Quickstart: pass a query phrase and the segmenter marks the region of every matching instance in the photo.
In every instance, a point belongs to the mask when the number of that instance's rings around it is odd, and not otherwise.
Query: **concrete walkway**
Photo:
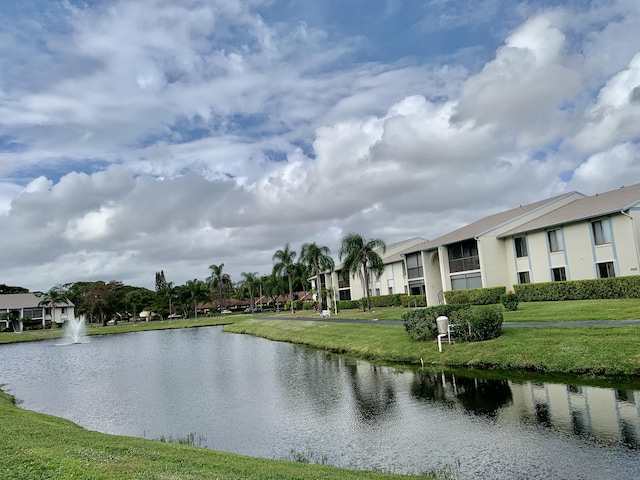
[[[596,326],[603,326],[608,327],[638,325],[640,326],[640,320],[595,320],[591,321],[577,321],[555,322],[504,322],[502,327],[509,328],[546,327],[580,327],[585,326],[589,327]],[[369,320],[357,319],[335,318],[311,317],[259,317],[258,320],[280,320],[303,321],[317,322],[340,323],[371,324],[402,325],[402,321],[386,320]]]

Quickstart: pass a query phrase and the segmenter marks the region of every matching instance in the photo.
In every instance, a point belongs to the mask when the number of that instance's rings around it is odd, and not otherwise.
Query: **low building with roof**
[[[25,328],[45,328],[51,326],[52,322],[61,324],[69,319],[73,319],[75,315],[75,307],[73,303],[67,300],[63,302],[58,303],[54,306],[41,304],[43,297],[34,293],[22,293],[18,294],[6,294],[0,295],[0,330],[21,331]]]

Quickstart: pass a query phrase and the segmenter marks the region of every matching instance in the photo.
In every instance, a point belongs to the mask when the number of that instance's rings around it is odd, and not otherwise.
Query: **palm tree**
[[[343,264],[343,270],[346,277],[349,273],[353,277],[358,276],[366,293],[366,309],[371,312],[371,307],[369,283],[369,278],[370,272],[374,273],[378,277],[384,272],[384,264],[381,258],[375,250],[380,248],[383,254],[386,250],[386,245],[384,241],[380,239],[365,239],[361,235],[354,233],[349,233],[342,241],[339,257]]]
[[[223,274],[224,262],[219,265],[213,264],[209,266],[211,273],[207,280],[212,290],[217,288],[218,292],[218,300],[220,307],[220,311],[224,310],[223,295],[223,288],[231,283],[231,277],[227,274]]]
[[[42,300],[38,304],[38,306],[46,306],[51,307],[52,323],[55,323],[55,309],[58,304],[65,303],[69,301],[67,297],[66,293],[63,287],[59,285],[53,287],[43,295]],[[45,320],[43,317],[43,329],[45,324]]]
[[[197,306],[199,301],[206,298],[207,292],[205,287],[205,283],[196,279],[192,279],[194,280],[189,280],[185,283],[184,288],[189,298],[189,306],[193,306],[194,313],[196,321],[198,319],[197,314]]]
[[[290,244],[286,243],[284,250],[277,250],[271,259],[275,262],[273,266],[273,271],[275,275],[286,275],[288,280],[290,301],[291,305],[291,313],[294,313],[292,279],[294,267],[294,262],[297,255],[295,251],[290,248]]]
[[[321,290],[321,275],[322,271],[333,270],[335,265],[333,260],[330,256],[330,249],[325,246],[319,246],[315,243],[304,243],[301,248],[300,260],[306,267],[310,269],[312,274],[316,276],[316,281],[317,297],[320,305],[318,310],[320,311],[323,303],[323,298]]]
[[[258,288],[261,280],[258,272],[242,272],[241,274],[242,278],[241,285],[242,288],[246,288],[249,292],[250,306],[252,314],[254,311],[254,290]]]

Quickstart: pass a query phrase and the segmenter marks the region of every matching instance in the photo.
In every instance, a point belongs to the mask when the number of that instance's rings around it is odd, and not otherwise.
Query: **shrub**
[[[354,300],[341,300],[336,303],[338,304],[337,305],[339,310],[354,309],[359,309],[360,307],[360,301]]]
[[[370,298],[372,307],[381,307],[402,306],[401,294],[391,294],[389,295],[374,296]]]
[[[506,294],[506,287],[502,286],[494,287],[460,290],[452,290],[444,292],[444,295],[447,303],[456,304],[462,304],[467,303],[473,305],[482,305],[499,304],[501,295]]]
[[[457,310],[470,307],[468,305],[440,305],[412,310],[403,313],[402,318],[404,322],[405,329],[410,337],[415,340],[424,341],[433,338],[437,335],[437,331],[436,318],[442,315],[448,316]]]
[[[400,300],[402,307],[427,307],[426,297],[423,295],[412,295],[400,294]]]
[[[512,311],[517,311],[519,302],[518,295],[513,293],[508,293],[501,295],[500,300],[505,309]]]
[[[452,313],[450,317],[450,323],[454,326],[453,333],[455,338],[461,341],[471,342],[487,340],[499,337],[502,331],[503,316],[501,308],[497,306],[479,306],[479,307],[460,309]]]
[[[598,279],[577,280],[558,282],[546,282],[514,285],[514,291],[518,296],[519,300],[524,302],[547,301],[605,299],[630,298],[640,298],[640,275]]]

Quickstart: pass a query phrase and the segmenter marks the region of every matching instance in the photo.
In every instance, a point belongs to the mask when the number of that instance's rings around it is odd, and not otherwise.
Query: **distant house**
[[[443,303],[445,291],[498,286],[504,286],[510,289],[512,285],[524,283],[590,279],[640,274],[640,183],[592,196],[587,196],[578,192],[570,192],[488,216],[432,240],[412,239],[399,251],[394,247],[402,247],[403,242],[394,245],[382,256],[386,266],[385,273],[369,285],[371,296],[402,292],[425,296],[428,305]],[[338,265],[331,277],[339,293],[339,299],[361,299],[365,294],[358,281],[344,282]]]
[[[58,304],[54,307],[49,305],[45,306],[39,305],[43,298],[33,293],[22,293],[20,294],[10,294],[0,295],[0,331],[8,330],[11,331],[21,331],[26,328],[46,328],[51,326],[52,322],[60,324],[64,323],[67,319],[73,319],[75,315],[74,308],[74,304],[68,301],[63,303]]]

